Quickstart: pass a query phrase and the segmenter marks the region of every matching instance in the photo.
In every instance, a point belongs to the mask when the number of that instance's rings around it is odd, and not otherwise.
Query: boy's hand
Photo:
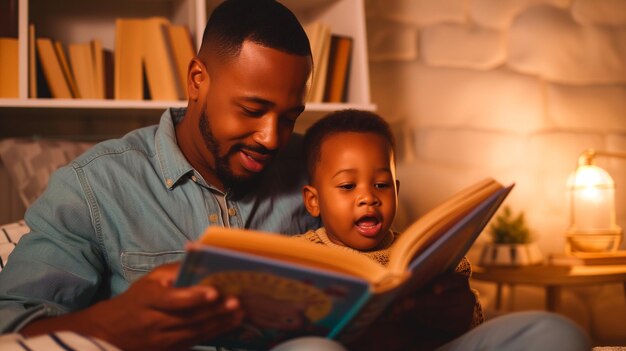
[[[433,349],[459,336],[468,330],[472,320],[475,301],[475,295],[470,291],[468,279],[465,275],[456,273],[449,273],[436,278],[430,285],[419,291],[396,300],[390,308],[389,312],[370,326],[358,341],[348,346],[349,349],[360,350],[420,350]]]
[[[184,288],[172,287],[180,264],[176,263],[162,266],[138,280],[124,293],[114,298],[99,303],[85,310],[55,318],[44,319],[31,323],[21,331],[26,335],[34,335],[50,331],[69,330],[103,339],[126,351],[141,350],[172,350],[187,349],[201,342],[212,338],[241,324],[243,317],[243,312],[236,298],[220,296],[214,288],[206,286],[196,286]]]

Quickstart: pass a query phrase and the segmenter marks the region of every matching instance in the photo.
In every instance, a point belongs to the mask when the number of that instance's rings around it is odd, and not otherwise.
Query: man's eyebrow
[[[239,98],[235,99],[235,101],[240,102],[249,102],[265,106],[266,107],[272,107],[276,104],[271,101],[255,96],[244,96]],[[305,111],[305,106],[306,105],[302,104],[293,107],[289,109],[290,112],[294,112],[300,114]]]
[[[276,105],[272,102],[268,100],[255,96],[244,96],[236,99],[236,101],[241,102],[250,102],[266,106],[272,106]]]

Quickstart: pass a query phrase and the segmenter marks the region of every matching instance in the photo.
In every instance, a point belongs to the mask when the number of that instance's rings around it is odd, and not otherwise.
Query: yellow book
[[[75,43],[69,45],[69,54],[73,75],[76,81],[76,83],[81,98],[86,99],[93,99],[97,97],[96,92],[96,86],[93,55],[92,54],[91,43]]]
[[[73,97],[75,98],[79,98],[81,97],[78,90],[74,77],[71,71],[69,63],[61,42],[57,41],[54,43],[54,47],[66,80],[67,82]]]
[[[310,41],[311,48],[313,59],[313,74],[310,83],[310,88],[307,100],[307,102],[319,103],[323,101],[326,78],[327,74],[331,34],[330,27],[322,22],[316,21],[306,26],[305,29]]]
[[[212,341],[212,345],[239,348],[267,349],[279,340],[305,334],[317,334],[347,342],[353,340],[386,309],[395,297],[419,289],[444,272],[454,270],[467,251],[513,187],[505,186],[490,178],[467,187],[427,213],[401,233],[392,245],[388,265],[384,266],[364,255],[275,234],[210,226],[196,244],[189,246],[175,285],[180,286],[203,284],[215,286],[222,294],[238,296],[249,318],[243,327]],[[269,310],[272,314],[272,323],[262,322],[263,318],[252,318]],[[287,324],[281,327],[281,320]]]
[[[116,21],[115,36],[114,65],[114,98],[119,99],[142,100],[144,95],[142,54],[143,40],[142,34],[143,30],[143,20],[134,18],[118,18]]]
[[[349,74],[352,53],[353,39],[347,36],[331,35],[331,41],[328,62],[328,66],[324,92],[324,102],[331,102],[338,103],[347,101],[347,94]]]
[[[174,57],[169,46],[169,38],[167,34],[167,26],[169,26],[169,21],[161,17],[148,18],[143,21],[142,44],[143,42],[142,55],[145,68],[146,78],[152,100],[177,100],[185,98],[176,76]]]
[[[57,56],[52,40],[48,38],[37,38],[36,41],[37,54],[39,58],[45,78],[53,98],[62,98],[71,99],[72,95],[68,84],[65,78],[61,64]]]
[[[105,99],[105,65],[104,67],[105,54],[100,39],[95,39],[91,41],[90,40],[91,54],[93,60],[92,64],[93,68],[94,90],[94,97],[97,99]]]
[[[36,68],[37,64],[36,60],[35,37],[35,27],[33,24],[29,24],[29,33],[28,54],[28,71],[29,93],[29,98],[37,98],[37,70]]]
[[[187,73],[190,61],[194,57],[196,52],[189,32],[186,26],[180,25],[167,25],[168,30],[169,40],[173,54],[176,66],[177,76],[182,93],[183,98],[187,100]]]
[[[18,71],[19,66],[18,59],[18,38],[0,38],[0,98],[17,98],[19,95],[19,82]]]

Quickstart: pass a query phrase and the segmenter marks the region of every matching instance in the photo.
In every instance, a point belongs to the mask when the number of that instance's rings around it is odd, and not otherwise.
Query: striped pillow
[[[0,272],[8,260],[9,255],[13,250],[19,241],[22,236],[29,232],[29,228],[28,227],[23,220],[20,221],[0,226]]]

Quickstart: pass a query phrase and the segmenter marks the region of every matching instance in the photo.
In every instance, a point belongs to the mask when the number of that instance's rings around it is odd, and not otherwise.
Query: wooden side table
[[[484,267],[473,265],[473,273],[472,278],[481,281],[497,283],[496,298],[496,309],[500,310],[502,305],[502,290],[503,284],[512,287],[518,284],[544,287],[546,294],[545,306],[548,311],[556,311],[560,306],[561,287],[569,286],[592,285],[615,283],[622,283],[626,298],[626,265],[561,266],[547,265],[512,267]]]

